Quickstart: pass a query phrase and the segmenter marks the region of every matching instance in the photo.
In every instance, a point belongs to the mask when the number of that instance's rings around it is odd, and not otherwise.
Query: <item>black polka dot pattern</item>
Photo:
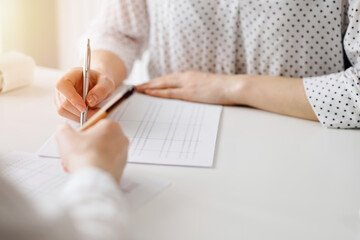
[[[127,73],[131,72],[134,61],[140,57],[148,45],[149,20],[148,13],[145,0],[105,0],[99,14],[84,37],[91,39],[91,44],[92,50],[107,50],[112,52],[122,59],[127,69]]]
[[[320,122],[325,126],[332,128],[360,128],[360,42],[360,1],[352,1],[357,3],[349,6],[346,22],[347,22],[347,26],[343,43],[346,54],[353,66],[342,72],[316,77],[304,78],[304,86],[309,100]]]
[[[360,2],[353,0],[313,0],[291,1],[269,0],[207,0],[107,0],[100,15],[89,32],[93,48],[112,51],[123,60],[129,73],[133,63],[146,48],[150,51],[149,74],[152,78],[176,72],[181,72],[190,70],[222,74],[257,74],[304,78],[304,86],[309,100],[320,121],[324,126],[338,128],[353,128],[360,127],[359,81],[360,73],[360,23]],[[344,50],[353,67],[344,70]]]

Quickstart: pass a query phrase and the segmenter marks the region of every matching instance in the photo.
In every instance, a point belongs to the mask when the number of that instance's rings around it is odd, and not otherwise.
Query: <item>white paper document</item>
[[[61,160],[57,159],[42,158],[33,153],[15,152],[4,157],[2,157],[0,165],[0,171],[2,175],[29,197],[36,199],[41,199],[50,200],[56,197],[60,192],[70,175],[63,171],[61,164]],[[124,175],[122,179],[120,188],[123,192],[128,203],[130,211],[136,210],[150,200],[157,194],[171,184],[166,181],[137,176],[128,176],[125,169]]]
[[[135,94],[115,111],[109,117],[118,122],[130,141],[129,154],[128,162],[138,163],[157,164],[190,166],[207,167],[213,166],[213,161],[218,129],[222,108],[223,107],[219,106],[174,100],[156,98],[140,94]],[[39,156],[52,157],[59,158],[59,156],[54,135],[44,145],[38,152]]]

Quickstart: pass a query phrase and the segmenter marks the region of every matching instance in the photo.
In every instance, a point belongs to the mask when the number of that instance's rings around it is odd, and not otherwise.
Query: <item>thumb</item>
[[[88,104],[91,108],[95,106],[101,102],[110,95],[111,95],[114,90],[115,87],[114,82],[104,75],[100,75],[98,79],[97,83],[89,92],[86,99]]]
[[[74,139],[75,131],[70,125],[66,123],[59,126],[56,133],[56,139],[59,145],[69,142],[72,139]]]

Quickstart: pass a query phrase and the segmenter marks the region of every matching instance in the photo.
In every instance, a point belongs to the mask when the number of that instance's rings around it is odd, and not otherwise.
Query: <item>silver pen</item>
[[[87,46],[85,52],[83,70],[83,99],[86,104],[86,99],[88,91],[90,78],[90,70],[91,54],[90,43],[90,39],[88,39],[87,42]],[[88,107],[87,105],[85,111],[81,113],[80,122],[80,126],[82,127],[85,122],[86,122],[87,118]]]

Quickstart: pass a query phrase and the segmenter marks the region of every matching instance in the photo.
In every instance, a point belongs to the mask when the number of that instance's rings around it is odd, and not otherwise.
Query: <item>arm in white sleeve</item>
[[[105,0],[99,15],[95,20],[89,30],[85,35],[91,39],[92,50],[104,50],[112,52],[122,60],[127,70],[128,75],[131,71],[134,61],[139,58],[148,45],[149,25],[149,19],[147,9],[146,0]]]
[[[87,240],[104,239],[128,239],[127,232],[127,222],[128,214],[126,201],[118,185],[110,175],[96,168],[89,168],[73,175],[67,184],[62,194],[61,201],[64,209],[71,220],[80,236]]]
[[[42,204],[35,205],[16,190],[17,189],[0,176],[0,239],[38,239],[36,240],[49,239],[55,240],[65,239],[69,240],[76,239],[86,240],[109,239],[128,239],[127,226],[127,208],[124,197],[112,177],[108,174],[100,170],[94,168],[90,168],[72,175],[58,201],[46,205]]]
[[[332,74],[323,76],[304,78],[304,85],[307,96],[314,111],[322,125],[327,127],[336,128],[360,128],[360,42],[360,1],[349,1],[348,19],[349,23],[343,42],[346,53],[353,67],[351,67],[342,72]]]

